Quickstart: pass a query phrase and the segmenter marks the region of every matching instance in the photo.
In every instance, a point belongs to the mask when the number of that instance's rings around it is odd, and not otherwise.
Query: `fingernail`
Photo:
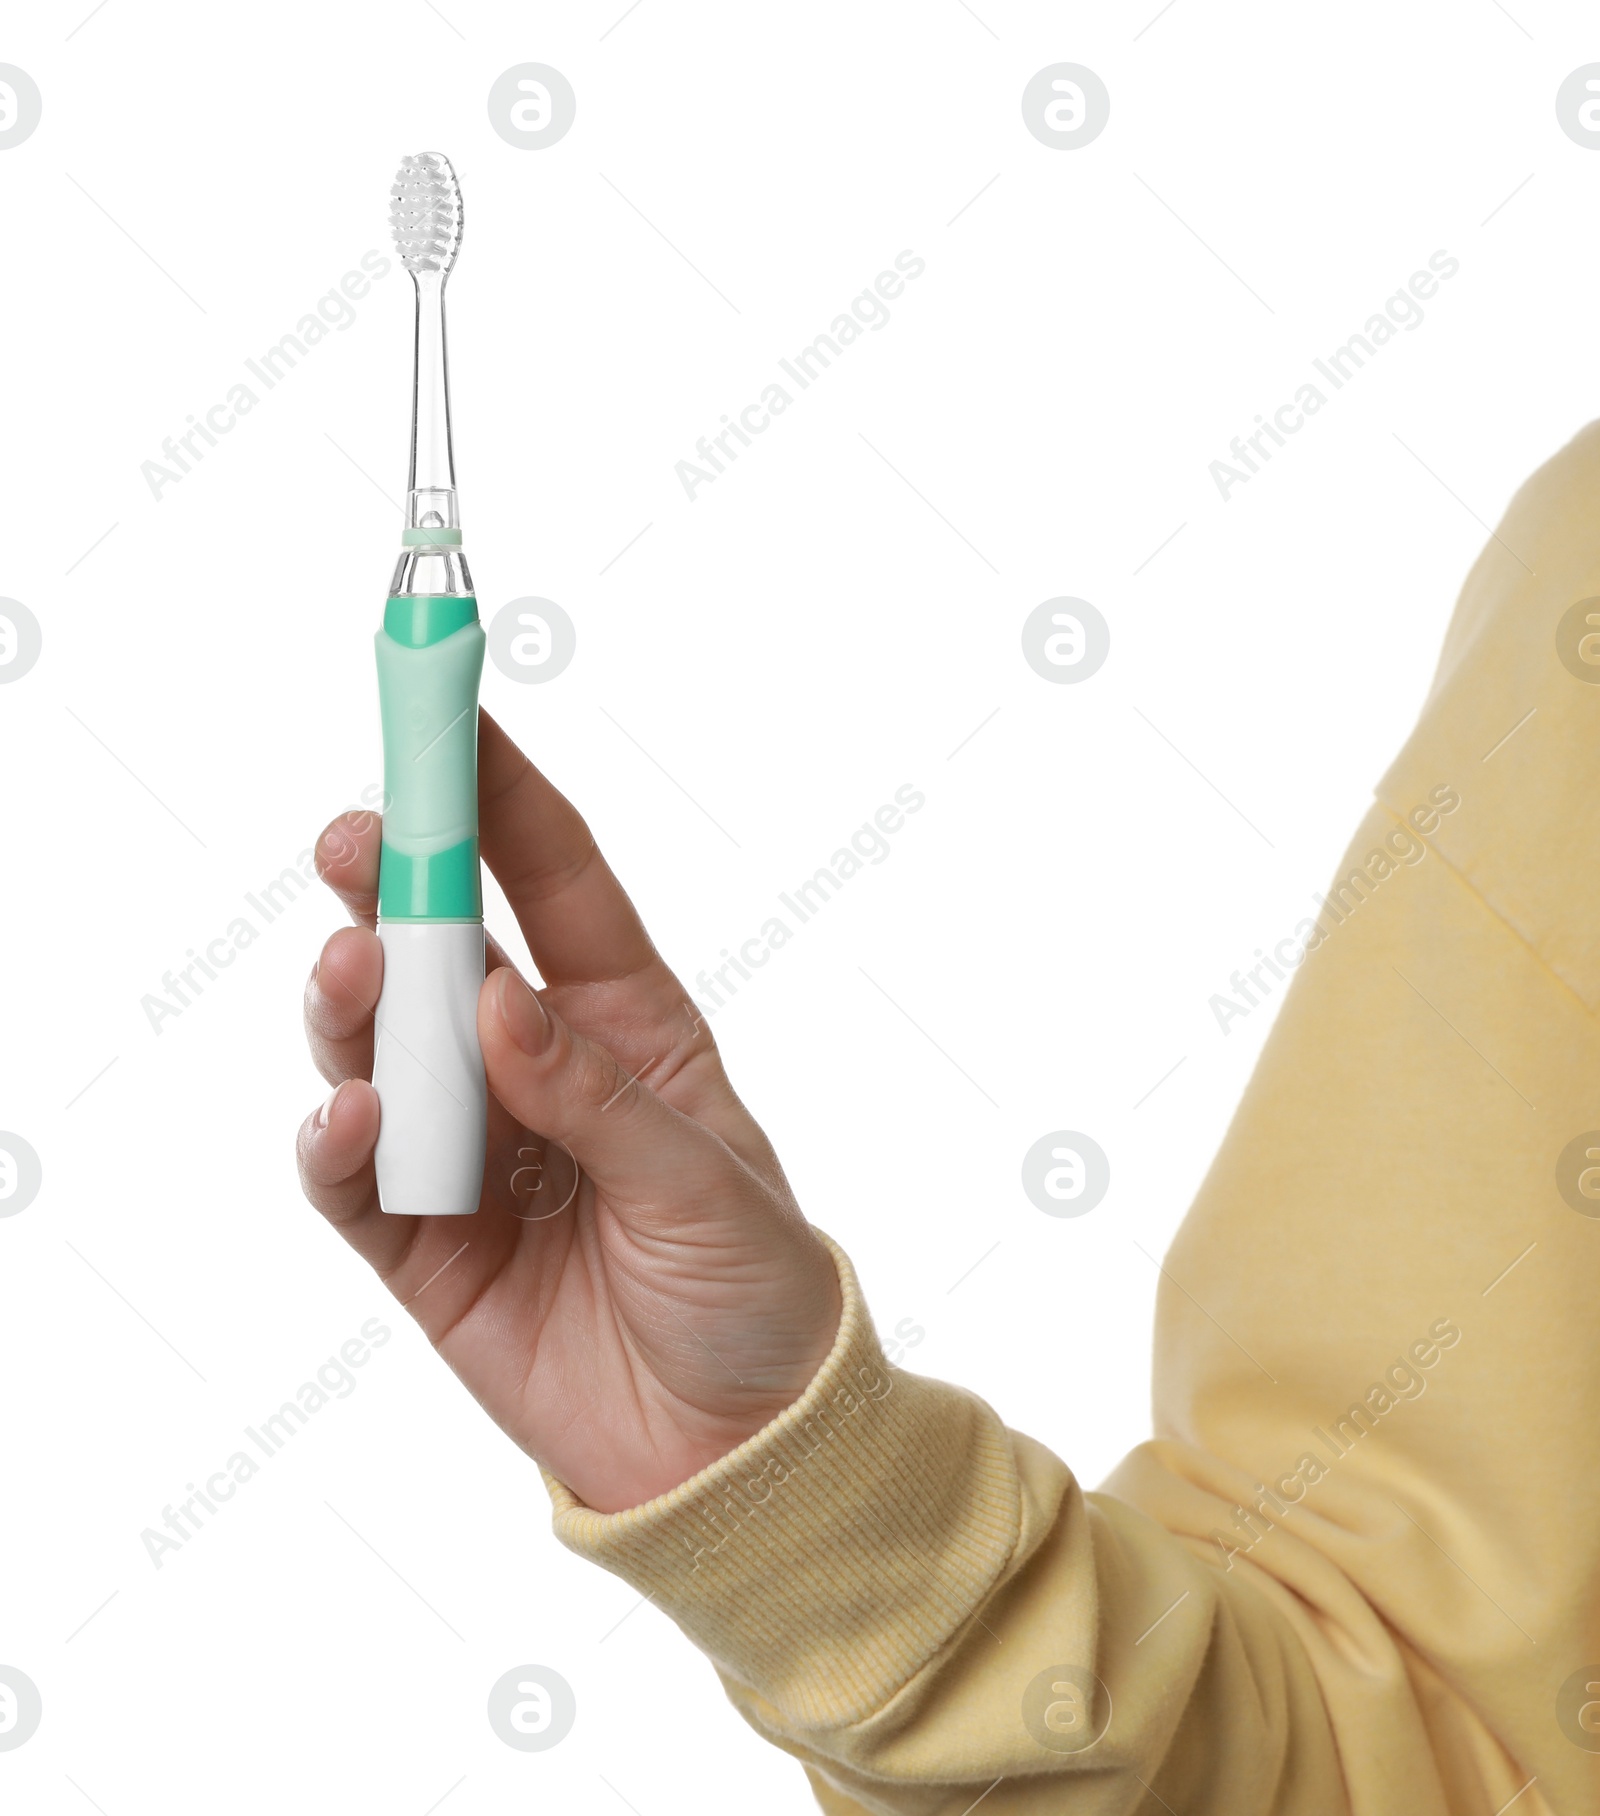
[[[341,1082],[327,1097],[317,1111],[315,1119],[315,1127],[319,1130],[327,1129],[334,1103],[343,1087]]]
[[[500,1006],[503,1019],[513,1040],[526,1054],[535,1055],[544,1050],[550,1035],[550,1023],[542,1005],[536,996],[509,966],[503,969],[504,980],[500,987]]]

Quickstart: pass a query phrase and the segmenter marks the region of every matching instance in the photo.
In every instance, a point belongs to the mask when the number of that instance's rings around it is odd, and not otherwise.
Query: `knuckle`
[[[584,1045],[575,1057],[574,1096],[590,1114],[622,1108],[636,1087],[630,1074],[615,1055],[603,1047]]]

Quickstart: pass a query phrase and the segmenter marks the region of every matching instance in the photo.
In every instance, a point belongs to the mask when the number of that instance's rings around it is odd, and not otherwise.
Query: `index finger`
[[[652,994],[682,996],[681,987],[657,952],[633,904],[608,865],[584,819],[487,713],[481,713],[479,743],[480,808],[482,856],[506,893],[542,978],[550,985],[610,983],[630,979]]]

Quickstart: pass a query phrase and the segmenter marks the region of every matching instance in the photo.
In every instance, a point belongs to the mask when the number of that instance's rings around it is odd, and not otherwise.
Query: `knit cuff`
[[[991,1408],[961,1390],[889,1367],[848,1259],[828,1237],[817,1231],[838,1267],[844,1311],[833,1348],[801,1398],[737,1449],[667,1494],[618,1514],[598,1514],[547,1473],[557,1537],[572,1550],[622,1577],[672,1617],[722,1671],[768,1701],[796,1728],[828,1728],[857,1722],[884,1704],[981,1605],[1014,1551],[1021,1518],[1020,1489],[1008,1435]]]

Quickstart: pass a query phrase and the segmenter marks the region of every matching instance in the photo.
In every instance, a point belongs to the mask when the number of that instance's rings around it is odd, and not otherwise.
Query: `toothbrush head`
[[[441,154],[426,152],[403,158],[391,192],[390,218],[399,259],[415,279],[423,272],[438,272],[442,283],[452,269],[460,247],[463,215],[460,187],[450,161]]]

